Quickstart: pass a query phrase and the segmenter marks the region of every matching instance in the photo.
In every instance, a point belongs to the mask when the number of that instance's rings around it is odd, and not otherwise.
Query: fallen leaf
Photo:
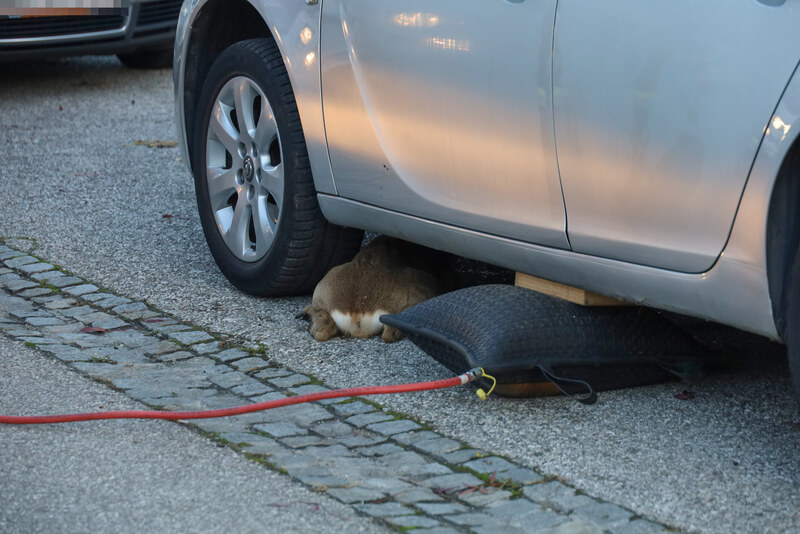
[[[167,219],[172,218],[173,216],[169,214],[164,214],[163,213],[162,218]]]
[[[681,400],[690,400],[695,398],[695,394],[692,392],[687,390],[683,390],[681,393],[677,394],[674,395],[675,398]]]
[[[177,147],[178,144],[177,141],[150,140],[138,140],[133,143],[137,146],[146,146],[149,148],[168,148]]]
[[[99,327],[85,327],[78,332],[83,333],[105,333],[106,329]]]

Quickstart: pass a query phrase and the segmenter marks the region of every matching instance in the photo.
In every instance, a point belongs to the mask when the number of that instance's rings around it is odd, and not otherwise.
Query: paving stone
[[[40,260],[30,256],[24,255],[16,257],[4,260],[5,265],[10,268],[18,268],[27,265],[40,262]]]
[[[223,388],[230,388],[247,383],[251,379],[246,375],[237,371],[230,371],[213,376],[210,380],[215,384]]]
[[[187,351],[177,351],[169,353],[157,355],[155,357],[158,361],[167,362],[176,362],[174,361],[189,359],[195,357],[194,353]]]
[[[4,251],[0,252],[0,260],[4,260],[16,257],[19,257],[24,255],[23,253],[13,250],[7,250],[9,251]]]
[[[410,420],[401,419],[390,421],[377,423],[369,425],[366,428],[371,431],[384,435],[389,436],[396,434],[407,432],[420,428],[420,425]]]
[[[354,401],[338,402],[331,406],[335,413],[340,416],[344,417],[377,411],[375,407],[367,403],[355,399]]]
[[[259,441],[266,440],[272,441],[271,439],[260,435],[248,432],[224,432],[219,435],[220,438],[234,444],[241,445],[244,447],[253,445]]]
[[[254,374],[257,378],[266,379],[276,378],[289,376],[293,374],[292,372],[286,369],[280,368],[268,368],[257,372],[259,373]]]
[[[510,525],[499,525],[485,526],[475,526],[470,530],[475,534],[528,534],[532,531],[528,528],[524,528]]]
[[[577,495],[574,489],[556,481],[531,485],[524,488],[524,495],[535,502],[564,513],[568,513],[579,507],[590,505],[597,502],[584,495]]]
[[[502,481],[505,480],[509,480],[524,485],[534,484],[544,480],[543,476],[527,468],[515,468],[497,474],[497,479]]]
[[[163,317],[154,317],[140,321],[141,325],[148,330],[154,331],[158,331],[159,328],[162,328],[167,326],[179,324],[177,320],[169,318]],[[191,328],[189,326],[183,325],[187,329]]]
[[[438,526],[440,527],[426,528],[418,528],[414,529],[415,534],[460,534],[461,531],[451,527],[447,526]]]
[[[93,307],[85,305],[74,307],[62,310],[60,313],[63,316],[73,318],[80,316],[96,313],[96,311]]]
[[[383,498],[385,495],[381,492],[369,489],[357,487],[351,488],[332,488],[325,493],[347,504],[359,503],[364,503]]]
[[[45,326],[65,324],[62,320],[52,316],[50,317],[29,317],[25,319],[26,323],[36,327],[39,326]]]
[[[252,443],[249,447],[245,447],[244,450],[248,455],[269,456],[277,452],[281,452],[286,450],[286,447],[282,446],[279,442],[271,438],[265,436],[257,435],[259,439],[256,443]]]
[[[16,280],[11,280],[5,283],[5,287],[7,287],[10,291],[15,292],[31,288],[40,287],[37,283],[22,279],[18,279]]]
[[[274,423],[265,423],[253,426],[256,430],[264,432],[274,437],[278,438],[303,434],[307,434],[308,430],[290,422],[276,422]]]
[[[125,312],[119,314],[124,318],[130,320],[139,320],[157,317],[160,313],[147,309],[142,310]],[[115,307],[112,311],[116,310]]]
[[[359,449],[359,453],[365,456],[381,456],[404,452],[403,448],[391,443],[386,443],[378,445],[369,447]]]
[[[54,267],[53,265],[48,263],[39,262],[37,263],[32,263],[24,265],[19,267],[19,270],[28,274],[43,272],[52,270]]]
[[[77,361],[85,358],[82,350],[72,346],[63,344],[49,344],[40,346],[39,348],[44,351],[52,354],[63,361]]]
[[[35,287],[23,290],[19,292],[19,296],[26,298],[31,298],[45,295],[52,294],[52,290],[42,287]]]
[[[182,344],[189,345],[214,339],[215,338],[206,332],[198,330],[191,330],[189,331],[178,331],[169,333],[169,338],[177,341]]]
[[[411,442],[412,446],[429,454],[440,455],[452,452],[458,450],[462,447],[461,443],[453,439],[442,437],[437,438],[417,440]]]
[[[290,388],[290,391],[298,395],[302,395],[323,392],[332,390],[320,385],[312,384],[308,384],[300,386],[294,388]],[[322,399],[314,401],[324,405],[329,405],[339,401],[342,397],[333,397],[335,398]]]
[[[129,303],[132,301],[127,298],[115,296],[111,296],[104,299],[94,301],[94,305],[105,309],[109,309],[117,306],[121,304]]]
[[[445,519],[458,525],[470,526],[491,525],[496,525],[497,521],[497,518],[484,513],[467,513],[448,516],[444,516]]]
[[[20,337],[19,340],[26,343],[30,343],[38,345],[47,344],[60,344],[61,340],[55,338],[49,337]]]
[[[507,470],[517,468],[517,466],[502,458],[491,456],[487,456],[463,464],[464,467],[482,473],[490,473],[495,472],[500,473]]]
[[[314,473],[308,473],[297,475],[291,472],[291,469],[289,473],[297,478],[302,482],[313,487],[318,491],[326,491],[330,488],[342,488],[349,487],[351,483],[348,479],[340,477],[328,475],[325,476]]]
[[[4,285],[10,281],[18,280],[22,279],[21,278],[18,274],[11,272],[1,275],[0,276],[0,285]]]
[[[314,446],[326,446],[332,444],[331,439],[313,435],[303,435],[301,436],[295,436],[284,438],[280,440],[285,446],[295,449]]]
[[[136,348],[145,351],[157,346],[162,341],[154,336],[143,333],[132,328],[122,330],[118,330],[106,333],[106,338],[111,342],[124,345],[131,348]]]
[[[56,295],[49,301],[44,303],[45,308],[56,310],[65,310],[70,308],[76,303],[75,299],[69,298],[64,297],[60,295]]]
[[[175,323],[171,324],[160,324],[153,328],[152,329],[160,334],[164,334],[168,335],[175,332],[186,331],[192,331],[194,327],[184,324]]]
[[[511,497],[511,493],[496,487],[483,487],[483,491],[478,490],[467,492],[459,492],[455,497],[461,501],[476,507],[483,507],[495,504],[501,502],[509,501]]]
[[[451,473],[445,475],[435,476],[421,482],[423,486],[431,488],[450,490],[450,489],[461,490],[475,486],[483,486],[483,481],[471,474],[467,473]]]
[[[97,358],[102,359],[107,359],[119,363],[148,363],[149,361],[147,357],[140,352],[130,350],[125,348],[114,346],[108,347],[100,347],[89,349],[86,351],[91,359]]]
[[[432,518],[418,515],[411,515],[407,516],[397,516],[384,518],[386,521],[402,528],[423,528],[441,526],[440,522]]]
[[[290,421],[304,427],[309,427],[315,423],[326,420],[333,419],[333,415],[322,407],[313,403],[300,404],[282,407],[269,410],[263,413],[264,420],[269,422]]]
[[[249,396],[260,395],[270,391],[274,391],[270,387],[260,382],[256,381],[252,381],[242,385],[236,386],[232,389],[233,393],[244,396]]]
[[[361,447],[379,444],[386,441],[386,437],[362,431],[357,431],[350,434],[339,437],[338,441],[343,445],[350,448]]]
[[[91,325],[96,328],[102,328],[106,330],[110,330],[118,328],[126,327],[130,327],[131,325],[124,321],[114,317],[109,317],[111,318],[106,318],[97,320],[92,322]]]
[[[143,311],[148,309],[146,304],[142,302],[132,302],[128,303],[120,304],[112,309],[113,313],[121,314],[130,312]]]
[[[453,502],[443,502],[439,503],[419,503],[415,506],[429,515],[442,515],[467,512],[469,509],[465,506],[461,504]]]
[[[243,358],[249,355],[248,353],[242,350],[233,348],[232,349],[228,349],[218,353],[214,356],[224,362],[228,362]]]
[[[192,425],[206,432],[212,433],[233,432],[243,432],[249,429],[250,423],[246,421],[242,421],[234,417],[225,417],[223,418],[197,419],[192,421]],[[251,451],[248,447],[247,452]]]
[[[675,531],[656,523],[643,519],[636,519],[612,529],[614,534],[666,534]]]
[[[355,428],[347,424],[340,421],[327,421],[315,425],[311,427],[311,430],[325,437],[338,437],[347,435],[351,435],[355,432]]]
[[[233,367],[242,371],[242,372],[249,373],[269,365],[267,361],[262,358],[258,357],[251,357],[233,361],[229,364]]]
[[[250,402],[257,403],[267,402],[284,398],[286,398],[286,395],[276,391],[272,392],[266,393],[265,394],[250,398]]]
[[[356,509],[368,515],[375,517],[384,517],[415,514],[413,510],[399,503],[393,502],[384,502],[386,503],[372,504],[366,504],[354,506]]]
[[[536,531],[536,534],[603,534],[604,530],[599,526],[589,521],[579,519],[577,520],[572,520],[553,527],[551,527]],[[631,531],[640,534],[646,534],[642,531]],[[618,534],[616,530],[614,534]]]
[[[90,293],[95,293],[98,289],[98,287],[92,284],[81,284],[76,286],[68,287],[63,292],[74,296],[79,296]]]
[[[586,519],[599,525],[604,528],[612,528],[623,525],[629,521],[633,515],[630,511],[611,503],[593,502],[590,504],[575,508],[572,512],[571,517]]]
[[[173,342],[170,341],[156,340],[156,343],[144,347],[143,350],[144,353],[149,355],[156,356],[172,352],[177,351],[182,348]]]
[[[63,272],[56,270],[49,271],[36,273],[31,274],[30,277],[38,281],[48,281],[58,277],[62,277],[65,276]]]
[[[373,413],[360,414],[349,417],[345,420],[347,423],[357,427],[363,427],[370,424],[386,421],[394,419],[394,416],[381,412],[371,412]]]
[[[404,491],[394,494],[394,499],[399,502],[406,504],[415,504],[425,502],[429,502],[444,501],[444,498],[427,488],[414,487]]]
[[[63,288],[80,284],[84,283],[84,280],[73,276],[61,276],[59,277],[55,277],[48,280],[48,284],[55,287],[59,288]]]
[[[407,432],[393,435],[394,440],[405,445],[409,445],[418,441],[424,441],[441,438],[441,435],[429,430],[417,430],[415,431]]]
[[[300,374],[291,374],[293,375],[282,377],[268,379],[269,382],[277,387],[288,388],[300,385],[311,381],[310,377]]]
[[[381,458],[382,463],[394,469],[399,473],[408,476],[423,476],[421,475],[436,476],[449,475],[453,473],[448,467],[437,462],[431,462],[424,457],[413,451],[404,451],[400,453],[386,455]]]
[[[214,353],[220,351],[219,342],[215,341],[213,342],[195,344],[191,346],[191,349],[200,354],[209,354]]]

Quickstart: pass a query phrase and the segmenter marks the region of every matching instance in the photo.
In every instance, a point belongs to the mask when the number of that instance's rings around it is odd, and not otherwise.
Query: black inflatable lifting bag
[[[695,372],[702,360],[702,347],[679,328],[648,308],[628,306],[585,307],[512,285],[482,285],[451,292],[423,302],[398,314],[381,316],[380,321],[405,333],[413,343],[454,372],[459,373],[481,366],[504,386],[497,389],[513,395],[527,390],[513,385],[551,382],[561,391],[585,403],[592,403],[596,398],[595,391],[622,388],[656,383]]]

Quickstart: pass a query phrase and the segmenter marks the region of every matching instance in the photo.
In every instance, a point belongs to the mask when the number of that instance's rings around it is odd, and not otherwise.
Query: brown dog
[[[397,239],[383,236],[377,238],[365,247],[348,263],[335,267],[329,271],[316,287],[310,304],[302,312],[311,318],[310,332],[317,341],[325,341],[339,333],[364,339],[381,333],[384,342],[393,342],[402,338],[402,332],[380,323],[379,317],[384,314],[393,314],[454,288],[455,277],[449,267],[449,255]]]

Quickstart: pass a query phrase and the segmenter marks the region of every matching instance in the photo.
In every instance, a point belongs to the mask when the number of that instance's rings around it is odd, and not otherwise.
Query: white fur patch
[[[330,314],[336,325],[341,332],[350,336],[362,338],[380,334],[385,326],[379,321],[379,316],[389,313],[383,310],[379,310],[369,313],[364,313],[342,312],[338,310],[332,310]]]

